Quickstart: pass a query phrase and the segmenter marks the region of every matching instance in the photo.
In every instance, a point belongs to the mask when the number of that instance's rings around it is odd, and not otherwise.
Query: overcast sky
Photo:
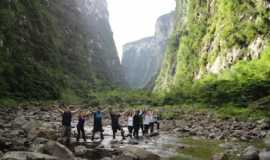
[[[118,49],[119,56],[122,57],[122,46],[127,43],[149,36],[153,36],[155,28],[155,23],[158,17],[171,11],[175,9],[175,0],[107,0],[109,9],[111,26],[114,34],[114,38]]]

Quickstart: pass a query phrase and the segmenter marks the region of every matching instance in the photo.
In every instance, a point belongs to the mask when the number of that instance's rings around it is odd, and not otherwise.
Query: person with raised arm
[[[129,111],[127,114],[127,124],[130,138],[132,138],[133,131],[134,127],[133,126],[133,122],[134,112],[133,111]]]
[[[113,113],[112,108],[110,108],[109,113],[110,111],[111,121],[111,125],[113,133],[113,139],[117,138],[116,137],[116,134],[119,129],[121,131],[121,135],[123,140],[125,139],[124,131],[120,124],[119,123],[119,119],[122,115],[120,113],[114,112]]]
[[[144,135],[148,135],[149,133],[149,128],[151,120],[151,117],[149,111],[145,111],[143,122],[144,126]]]
[[[82,138],[84,139],[84,142],[86,142],[86,138],[85,133],[84,126],[86,118],[90,113],[89,111],[87,112],[80,112],[79,114],[77,128],[77,141],[78,143],[82,134]]]
[[[95,113],[94,111],[94,123],[92,136],[91,140],[92,139],[93,142],[95,137],[96,132],[100,132],[100,139],[103,140],[104,138],[103,132],[104,130],[103,131],[102,120],[102,114],[101,109],[99,106],[98,109]]]
[[[133,135],[136,139],[139,139],[139,130],[141,126],[140,111],[136,111],[136,112],[133,118],[133,126],[134,130]]]
[[[60,112],[62,115],[62,124],[63,128],[62,141],[64,143],[67,145],[71,144],[70,143],[71,133],[71,128],[72,116],[77,113],[80,109],[77,109],[73,111],[71,111],[70,107],[65,105],[63,102],[61,105],[60,103],[60,106],[56,108],[58,112]]]

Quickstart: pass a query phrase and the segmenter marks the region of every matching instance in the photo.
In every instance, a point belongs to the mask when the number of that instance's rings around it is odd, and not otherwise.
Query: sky
[[[110,17],[110,22],[113,32],[115,41],[120,59],[122,58],[122,46],[127,43],[134,41],[150,36],[154,35],[155,28],[155,24],[158,17],[171,11],[175,9],[175,0],[108,0],[108,5]]]

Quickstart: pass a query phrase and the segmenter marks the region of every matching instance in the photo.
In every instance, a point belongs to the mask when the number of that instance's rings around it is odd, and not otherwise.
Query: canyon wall
[[[107,8],[107,2],[104,0],[81,0],[79,1],[69,0],[1,0],[0,5],[0,99],[4,97],[26,99],[56,99],[66,94],[70,94],[83,95],[90,90],[100,89],[120,84],[124,81],[122,70],[114,42],[109,22],[109,16]]]
[[[125,76],[127,82],[131,88],[144,88],[148,84],[153,82],[153,78],[157,75],[160,69],[163,57],[167,42],[169,36],[173,30],[173,24],[174,12],[159,17],[156,23],[155,32],[155,36],[145,38],[138,41],[129,43],[123,46],[123,58],[122,63],[124,68]]]

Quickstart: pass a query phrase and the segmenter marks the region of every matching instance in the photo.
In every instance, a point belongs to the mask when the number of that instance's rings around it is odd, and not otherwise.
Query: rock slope
[[[167,40],[173,29],[173,22],[174,14],[173,12],[162,16],[157,20],[156,25],[156,31],[154,36],[145,38],[138,41],[129,43],[123,46],[123,58],[122,63],[124,68],[125,76],[127,82],[131,88],[144,88],[156,75],[159,71],[163,57],[164,52],[166,47]]]
[[[107,9],[107,4],[105,0],[79,0],[81,1],[67,0],[62,1],[54,0],[48,0],[44,1],[38,0],[25,0],[21,1],[13,0],[1,0],[0,5],[0,88],[0,97],[5,97],[45,99],[53,99],[58,98],[67,91],[79,94],[85,89],[101,88],[110,84],[118,84],[123,80],[121,68],[108,19],[109,15]]]

